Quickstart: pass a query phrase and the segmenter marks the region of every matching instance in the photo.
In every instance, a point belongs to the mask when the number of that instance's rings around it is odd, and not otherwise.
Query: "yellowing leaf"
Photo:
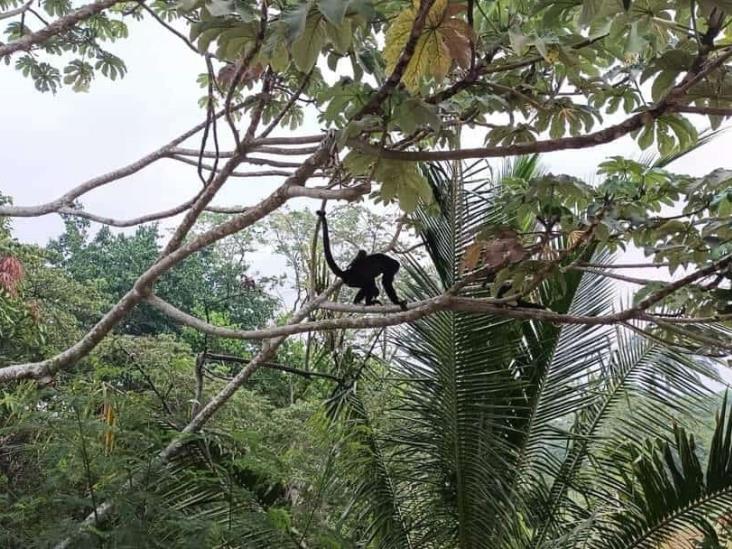
[[[439,22],[448,6],[448,0],[436,0],[432,6],[428,15],[429,21],[432,22],[436,21]],[[421,4],[421,0],[412,0],[413,11],[415,15]]]
[[[429,64],[429,73],[439,82],[445,77],[451,68],[452,58],[443,38],[440,32],[430,32],[421,37],[420,40],[425,39],[424,47],[422,51],[415,51],[415,55],[419,54],[420,58],[424,57],[428,58],[424,62]]]
[[[388,73],[392,72],[408,40],[413,22],[416,14],[415,10],[410,8],[403,11],[393,20],[385,35],[385,47],[383,53],[386,63]]]
[[[448,5],[448,0],[436,0],[430,9],[427,18],[427,27],[436,26],[441,24],[445,16],[446,9]]]
[[[437,0],[430,9],[425,27],[417,42],[414,52],[402,77],[402,81],[407,89],[411,91],[418,89],[421,78],[431,75],[439,82],[448,74],[454,60],[462,67],[468,67],[470,63],[470,43],[473,38],[472,29],[461,19],[450,18],[464,10],[466,6],[453,4],[448,7],[447,0]],[[412,0],[413,7],[405,10],[396,17],[387,31],[384,52],[387,72],[392,73],[408,40],[421,0]]]

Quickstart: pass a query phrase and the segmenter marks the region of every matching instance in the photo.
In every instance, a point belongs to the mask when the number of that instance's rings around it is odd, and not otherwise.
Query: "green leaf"
[[[287,68],[289,64],[289,53],[285,44],[284,41],[279,41],[276,45],[269,60],[270,65],[275,72],[284,72]]]
[[[260,26],[256,23],[245,23],[230,29],[224,30],[218,37],[217,42],[218,46],[217,51],[217,57],[230,60],[234,60],[243,55],[249,45],[253,47],[256,42]]]
[[[522,33],[518,27],[512,27],[508,32],[510,44],[512,49],[517,55],[521,55],[525,54],[528,48],[528,38]]]
[[[642,52],[647,42],[640,33],[639,28],[639,22],[637,21],[632,23],[624,50],[624,55],[629,56],[639,54]]]
[[[590,24],[597,16],[606,0],[583,0],[582,5],[582,9],[579,21],[581,26],[586,26]]]
[[[533,44],[544,59],[550,62],[550,60],[548,57],[548,51],[546,43],[543,38],[538,38],[534,40]]]
[[[284,25],[285,33],[287,39],[291,44],[305,32],[306,21],[310,6],[308,2],[306,2],[282,13],[281,20]]]
[[[351,46],[353,35],[352,25],[350,20],[346,20],[337,26],[329,22],[325,22],[325,29],[326,35],[336,51],[341,54],[346,54]]]
[[[650,146],[653,142],[654,132],[654,124],[649,122],[643,129],[637,141],[640,148],[644,150]]]
[[[678,74],[678,72],[674,70],[662,70],[653,82],[651,93],[653,101],[658,102],[672,87]]]
[[[205,53],[207,52],[211,42],[215,40],[219,36],[222,31],[222,28],[213,28],[207,30],[200,34],[200,37],[198,38],[197,47],[200,52]]]
[[[327,20],[334,26],[338,27],[343,23],[345,14],[349,5],[349,0],[318,0],[317,5],[318,9]]]
[[[557,139],[562,137],[565,133],[564,116],[556,115],[551,119],[550,134],[551,139]]]
[[[231,0],[208,0],[206,3],[206,7],[211,15],[215,17],[229,15],[234,11],[234,2]]]
[[[372,165],[376,158],[356,151],[351,151],[346,156],[343,161],[344,166],[349,170],[352,175],[357,176],[364,176],[369,174]]]
[[[395,120],[399,125],[404,133],[411,133],[421,126],[427,125],[436,132],[440,129],[441,121],[434,106],[428,104],[417,98],[408,98],[398,106],[396,113]]]
[[[661,69],[674,70],[678,72],[688,70],[691,66],[693,62],[693,56],[685,50],[678,49],[675,49],[664,52],[656,62],[655,65]]]
[[[323,20],[319,14],[308,18],[303,34],[293,42],[291,49],[292,58],[297,68],[303,72],[308,72],[314,67],[320,53],[326,41],[326,37]]]
[[[399,185],[397,189],[397,195],[400,208],[406,213],[411,213],[415,211],[419,203],[419,198],[417,194],[413,189],[406,185]]]

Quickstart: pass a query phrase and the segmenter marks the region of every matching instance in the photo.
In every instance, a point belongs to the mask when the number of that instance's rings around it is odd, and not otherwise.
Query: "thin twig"
[[[192,51],[197,55],[201,55],[201,52],[190,42],[186,36],[165,21],[146,4],[144,0],[139,0],[138,4],[156,20],[156,21],[170,32],[176,36]]]
[[[34,0],[29,0],[27,3],[17,8],[4,12],[0,12],[0,20],[9,18],[25,13],[31,7]]]

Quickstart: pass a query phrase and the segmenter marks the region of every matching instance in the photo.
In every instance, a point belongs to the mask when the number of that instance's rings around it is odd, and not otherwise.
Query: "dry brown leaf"
[[[471,41],[468,35],[463,32],[463,27],[469,28],[464,21],[456,19],[452,19],[445,22],[440,30],[445,43],[451,56],[461,68],[466,69],[470,68],[471,54]]]
[[[226,65],[220,69],[216,78],[222,88],[228,88],[231,84],[241,66],[241,61],[235,63]],[[249,67],[242,73],[239,83],[241,85],[245,85],[260,78],[264,70],[264,66],[260,63]]]
[[[480,259],[483,249],[484,241],[477,240],[467,248],[463,256],[460,266],[461,272],[469,271],[475,269]]]
[[[585,235],[585,231],[579,230],[574,230],[569,233],[568,238],[568,243],[570,247],[574,247],[583,239]]]
[[[462,3],[458,4],[449,4],[445,10],[444,17],[452,17],[459,14],[467,11],[467,4]]]
[[[523,260],[527,257],[528,253],[521,242],[519,236],[513,229],[507,228],[501,228],[495,234],[496,237],[484,243],[483,247],[484,253],[484,266],[494,269],[503,265],[517,263]]]
[[[541,259],[548,260],[554,260],[559,258],[559,254],[558,250],[554,249],[547,242],[542,248],[540,255]]]

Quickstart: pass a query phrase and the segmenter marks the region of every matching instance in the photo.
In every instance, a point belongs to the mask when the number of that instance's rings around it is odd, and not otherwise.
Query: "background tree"
[[[427,373],[443,377],[456,388],[435,401],[454,404],[452,419],[486,412],[463,396],[490,389],[492,371],[505,391],[489,438],[477,438],[485,447],[466,449],[469,469],[441,468],[461,519],[450,522],[455,507],[430,506],[445,512],[432,518],[458,527],[456,538],[446,529],[444,541],[470,547],[492,537],[465,529],[475,515],[459,486],[467,472],[510,473],[509,461],[485,472],[482,451],[501,447],[511,455],[524,444],[523,406],[547,405],[545,429],[576,411],[568,452],[579,452],[569,463],[580,465],[588,444],[577,433],[594,433],[593,413],[604,414],[603,391],[613,391],[635,346],[618,342],[620,357],[596,370],[562,371],[578,386],[559,383],[557,393],[529,382],[556,348],[534,350],[563,325],[592,332],[611,325],[672,352],[719,358],[729,354],[732,176],[725,168],[695,179],[625,158],[610,158],[599,167],[603,182],[594,186],[565,175],[519,173],[502,181],[496,200],[511,218],[487,217],[483,208],[445,207],[443,190],[429,181],[434,162],[492,158],[592,147],[631,135],[642,150],[654,145],[672,157],[697,144],[698,132],[688,116],[704,115],[715,128],[731,113],[728,2],[711,0],[681,4],[657,0],[547,3],[428,0],[186,2],[182,4],[103,1],[78,7],[45,2],[39,5],[0,2],[0,17],[7,30],[0,57],[31,78],[39,91],[55,91],[62,82],[80,91],[88,89],[97,71],[113,79],[125,75],[124,63],[101,45],[127,35],[129,18],[150,17],[200,55],[205,121],[134,162],[82,183],[45,203],[30,206],[0,205],[0,215],[15,218],[59,214],[116,227],[141,227],[134,235],[86,234],[83,224],[72,225],[56,246],[56,267],[109,297],[100,317],[60,348],[42,349],[37,323],[17,302],[24,263],[18,252],[3,253],[3,306],[12,329],[21,326],[23,345],[0,370],[0,381],[26,387],[24,380],[57,381],[62,374],[81,384],[95,357],[118,333],[159,335],[174,330],[159,315],[206,335],[186,340],[199,355],[187,365],[193,408],[145,459],[130,466],[124,483],[132,497],[145,494],[151,475],[168,475],[192,450],[191,439],[205,438],[219,417],[233,413],[228,404],[257,371],[274,369],[338,384],[334,396],[352,394],[374,353],[344,338],[340,330],[402,325],[437,326],[445,317],[466,319],[445,349],[450,349],[477,324],[493,318],[519,353],[514,363],[495,348],[495,362],[469,364],[463,392],[460,356],[436,361],[416,339],[402,360],[411,385],[429,361],[440,363]],[[351,202],[367,195],[386,205],[397,203],[428,248],[437,273],[414,266],[416,300],[406,312],[394,307],[367,308],[326,301],[340,289],[323,277],[311,255],[308,285],[297,308],[265,327],[273,303],[261,294],[231,297],[244,266],[219,243],[264,221],[294,198]],[[203,188],[172,208],[131,219],[113,219],[84,210],[79,203],[86,193],[135,173],[164,158],[191,165]],[[482,524],[484,533],[540,543],[561,538],[565,524],[587,519],[594,502],[576,505],[561,469],[540,469],[559,483],[546,487],[542,476],[517,477],[508,494],[517,512],[497,526]],[[118,476],[102,487],[89,459],[85,408],[95,389],[89,386],[63,406],[77,430],[84,499],[72,519],[86,518],[50,533],[63,548],[90,527],[113,526],[125,508]],[[569,308],[576,279],[588,277],[620,278],[643,287],[623,308]],[[622,249],[632,244],[643,250],[651,266],[668,266],[675,278],[658,283],[626,276],[591,254]],[[213,203],[230,178],[284,177],[275,191],[251,206]],[[705,368],[705,361],[691,361],[680,371],[662,354],[665,389],[689,386],[689,369]],[[309,533],[274,511],[277,532],[302,545]],[[290,335],[325,330],[331,334],[303,349],[285,342]],[[178,215],[183,215],[162,248],[152,223]],[[647,525],[660,516],[648,490],[636,502]],[[345,539],[376,539],[379,521],[354,526]],[[324,132],[309,135],[298,132],[308,111],[316,114]],[[471,127],[482,130],[483,147],[465,147],[461,136]],[[48,404],[32,404],[39,395],[20,393],[23,411],[43,413]],[[323,517],[320,531],[337,540],[345,527]],[[464,175],[457,170],[447,196],[470,203],[457,191]],[[330,372],[317,371],[312,357],[330,353]],[[210,347],[210,338],[251,342],[223,349]],[[682,448],[689,440],[679,431],[674,440],[685,459],[695,454]],[[278,362],[284,352],[305,364],[297,369]],[[203,380],[217,371],[222,379],[210,393]],[[197,223],[205,212],[226,215],[208,225]],[[379,448],[367,437],[354,442],[372,454]],[[371,469],[390,491],[387,469]],[[102,424],[112,425],[111,408],[102,404]],[[726,486],[706,479],[697,493]],[[209,311],[209,294],[229,300]],[[438,539],[434,523],[415,531]],[[426,410],[429,431],[443,420]],[[464,360],[481,351],[477,335]],[[681,476],[697,475],[699,468],[686,463]],[[398,249],[400,224],[386,248]],[[636,426],[654,434],[653,417]],[[535,501],[546,502],[547,516],[536,511]],[[444,443],[430,437],[434,457]],[[298,402],[291,384],[288,397],[277,402]],[[447,226],[459,240],[441,239]],[[534,463],[554,463],[543,451]],[[183,146],[201,132],[194,149]],[[663,469],[642,467],[647,477]],[[367,406],[356,412],[369,423]],[[108,276],[122,264],[123,277]],[[639,385],[655,388],[654,376]],[[543,303],[548,310],[521,305]],[[714,465],[712,479],[725,470]]]

